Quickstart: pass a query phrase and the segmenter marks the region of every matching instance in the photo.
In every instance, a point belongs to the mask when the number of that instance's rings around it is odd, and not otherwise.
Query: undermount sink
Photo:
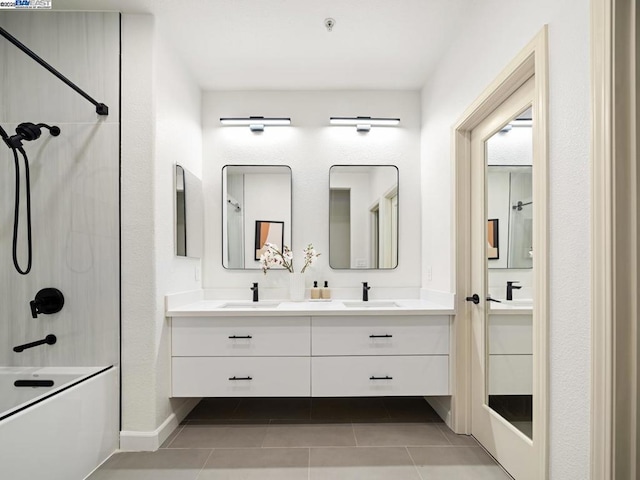
[[[525,309],[529,309],[533,308],[533,299],[518,299],[516,300],[501,300],[501,303],[491,303],[490,309],[494,310],[502,310]]]
[[[278,307],[281,302],[275,301],[261,301],[257,302],[229,302],[222,305],[218,308],[231,309],[255,309],[274,308]]]
[[[344,306],[348,308],[390,308],[399,306],[393,301],[343,301]]]

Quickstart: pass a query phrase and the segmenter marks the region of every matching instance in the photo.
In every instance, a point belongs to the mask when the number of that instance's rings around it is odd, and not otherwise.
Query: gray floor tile
[[[265,448],[263,449],[234,449],[214,450],[197,480],[308,480],[309,448]]]
[[[304,396],[304,398],[243,398],[231,418],[242,419],[310,419],[311,399]]]
[[[450,443],[451,445],[458,446],[473,446],[477,447],[479,445],[475,438],[469,435],[457,434],[452,431],[445,423],[438,425],[438,427],[442,432]]]
[[[267,430],[263,445],[265,447],[300,447],[323,446],[355,446],[356,444],[352,426],[349,424],[326,424],[318,425],[314,424],[286,425],[271,424]]]
[[[442,419],[438,415],[435,411],[427,402],[423,397],[385,397],[384,404],[391,419],[400,422],[424,422],[443,423]]]
[[[267,429],[267,425],[211,425],[187,424],[175,438],[169,447],[170,449],[181,448],[243,448],[260,447],[264,439]]]
[[[377,419],[388,419],[389,415],[385,406],[383,398],[367,397],[359,398],[313,398],[311,404],[311,419],[326,419],[324,420],[339,419],[357,421],[363,419]]]
[[[528,437],[531,439],[533,437],[532,428],[532,421],[511,421],[510,423],[516,428],[526,435]]]
[[[439,445],[451,445],[436,424],[398,423],[391,424],[354,424],[354,429],[358,446],[416,446]]]
[[[164,448],[168,448],[168,447],[180,432],[183,428],[185,424],[181,423],[167,438],[160,447],[161,449]]]
[[[199,420],[222,419],[232,418],[234,413],[242,400],[238,398],[203,398],[193,410],[188,415],[184,420]]]
[[[188,425],[202,425],[233,426],[245,425],[246,426],[268,425],[272,421],[269,419],[203,419],[201,420],[190,420],[185,423]]]
[[[435,480],[511,480],[510,476],[506,474],[498,464],[480,447],[460,447],[450,446],[448,447],[410,447],[408,450],[416,465],[420,474],[424,479]]]
[[[153,452],[128,452],[115,454],[88,478],[88,480],[195,480],[212,451],[204,449],[194,450],[172,450],[164,449]]]
[[[401,447],[358,447],[356,448],[312,448],[310,459],[310,480],[318,480],[421,480],[406,449]]]

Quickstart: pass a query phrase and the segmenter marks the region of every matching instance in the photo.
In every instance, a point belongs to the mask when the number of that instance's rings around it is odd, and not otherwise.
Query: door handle
[[[466,297],[466,301],[468,301],[472,302],[477,305],[478,304],[480,303],[480,299],[479,295],[474,293],[472,296],[468,297]]]

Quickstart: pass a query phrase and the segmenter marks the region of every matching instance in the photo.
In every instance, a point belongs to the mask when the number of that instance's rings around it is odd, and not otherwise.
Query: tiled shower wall
[[[22,276],[14,270],[11,254],[14,199],[14,170],[11,150],[0,144],[0,366],[32,365],[37,366],[85,366],[118,364],[119,354],[119,84],[120,15],[113,13],[74,13],[21,11],[0,13],[0,25],[97,100],[109,105],[109,116],[98,116],[92,105],[0,36],[0,123],[10,135],[20,122],[44,123],[60,126],[62,134],[53,138],[45,130],[38,141],[24,143],[31,167],[32,224],[33,232],[33,268],[28,275]],[[65,296],[64,309],[56,314],[31,318],[29,302],[42,287],[57,287]],[[43,338],[48,334],[56,334],[58,342],[17,353],[13,353],[13,346]],[[21,264],[26,265],[25,235],[19,240]],[[22,216],[21,231],[26,224]]]

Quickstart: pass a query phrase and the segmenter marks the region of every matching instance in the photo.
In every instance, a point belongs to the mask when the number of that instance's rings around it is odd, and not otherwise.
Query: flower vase
[[[290,286],[290,300],[296,302],[300,301],[304,301],[305,297],[305,278],[304,274],[300,273],[291,273],[287,276],[289,276]]]

